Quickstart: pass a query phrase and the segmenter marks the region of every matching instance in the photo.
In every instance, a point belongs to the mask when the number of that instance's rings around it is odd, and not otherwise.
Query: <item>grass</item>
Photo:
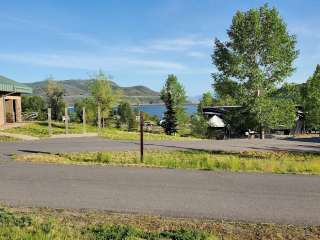
[[[26,124],[22,126],[3,130],[3,132],[18,134],[28,135],[41,138],[49,136],[47,123],[43,122],[34,123]],[[105,138],[115,140],[139,140],[140,136],[138,132],[130,132],[113,128],[105,128],[100,131],[100,135]],[[155,134],[157,133],[149,133],[145,132],[144,135],[145,140],[175,140],[184,141],[193,140],[197,140],[196,138],[176,136],[169,136],[163,133]],[[65,127],[64,123],[60,122],[52,122],[52,135],[61,134],[65,134]],[[69,133],[74,134],[78,134],[83,132],[83,125],[79,123],[69,123]],[[97,128],[95,126],[87,125],[86,130],[88,133],[93,132],[97,132]]]
[[[27,239],[39,240],[48,239],[83,239],[98,240],[106,239],[115,240],[119,239],[128,240],[158,239],[169,240],[179,239],[183,240],[194,239],[202,240],[217,239],[212,235],[202,230],[192,229],[185,229],[151,230],[138,228],[138,227],[125,224],[102,221],[99,223],[92,223],[95,218],[90,218],[91,222],[90,224],[84,219],[76,219],[65,216],[61,217],[53,216],[52,212],[46,215],[39,211],[35,214],[30,212],[22,214],[23,213],[13,212],[3,208],[0,211],[0,239],[16,240]]]
[[[42,162],[70,164],[102,164],[151,167],[175,168],[208,170],[219,171],[248,172],[283,173],[308,174],[320,174],[320,154],[310,153],[269,152],[244,152],[236,153],[220,152],[198,151],[173,151],[149,150],[145,152],[144,163],[140,162],[139,152],[135,151],[124,151],[120,152],[116,151],[104,152],[65,153],[55,154],[34,154],[18,155],[14,158],[19,161]]]
[[[138,132],[132,132],[124,131],[114,128],[106,128],[101,131],[101,136],[108,139],[117,140],[139,140],[140,136]],[[182,141],[186,141],[199,140],[199,139],[191,137],[182,137],[178,135],[172,136],[167,135],[163,133],[151,133],[145,132],[144,135],[144,139],[147,140],[169,140]]]
[[[34,123],[26,124],[22,126],[8,129],[4,130],[4,132],[18,134],[28,135],[36,137],[47,137],[49,136],[48,129],[48,124],[46,123],[42,123],[38,122],[40,123]],[[65,127],[64,123],[60,122],[53,122],[52,125],[52,134],[56,135],[57,134],[64,134],[65,132]],[[81,133],[83,132],[83,128],[82,124],[76,123],[69,123],[69,133],[73,134],[77,133]],[[94,127],[91,126],[87,126],[86,128],[88,132],[92,132],[96,131]]]
[[[270,224],[239,222],[211,220],[203,219],[190,219],[140,215],[136,214],[127,214],[111,213],[102,211],[86,210],[53,209],[45,208],[15,208],[6,206],[0,210],[0,239],[9,240],[31,239],[35,240],[52,239],[86,239],[95,240],[106,239],[141,240],[145,239],[162,240],[199,240],[203,239],[210,240],[230,240],[235,239],[239,240],[270,239],[278,240],[289,239],[319,239],[320,235],[320,227],[312,226],[301,226],[274,224]]]
[[[4,136],[0,136],[0,142],[11,142],[18,141],[20,140],[12,137]]]

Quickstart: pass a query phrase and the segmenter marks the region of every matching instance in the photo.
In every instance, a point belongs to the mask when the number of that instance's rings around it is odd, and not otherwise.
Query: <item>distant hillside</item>
[[[114,82],[110,81],[111,84],[114,90],[120,90],[123,92],[124,98],[129,100],[133,103],[159,103],[160,101],[159,92],[154,91],[144,86],[121,87]],[[76,79],[70,80],[63,80],[59,81],[63,86],[65,90],[65,101],[70,104],[72,104],[79,99],[86,97],[90,95],[89,90],[89,86],[95,80],[91,79],[84,80]],[[36,95],[44,96],[44,91],[42,90],[46,87],[47,81],[39,81],[41,82],[28,83],[24,84],[33,88],[33,94]]]

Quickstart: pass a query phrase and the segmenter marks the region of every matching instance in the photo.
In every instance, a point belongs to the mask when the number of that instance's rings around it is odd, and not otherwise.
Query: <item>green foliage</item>
[[[203,93],[202,97],[197,107],[197,112],[202,115],[203,114],[202,109],[205,107],[212,106],[214,102],[213,96],[212,96],[211,92],[207,92]]]
[[[192,230],[186,230],[182,229],[171,231],[151,232],[143,231],[139,229],[126,225],[99,225],[88,229],[92,232],[96,240],[113,240],[134,239],[138,239],[153,240],[157,239],[178,240],[210,240],[210,235],[204,231]]]
[[[86,122],[90,124],[96,124],[97,116],[97,105],[94,98],[92,97],[87,97],[83,99],[77,101],[74,106],[76,115],[77,116],[76,118],[81,122],[83,121],[82,117],[83,111],[83,107],[85,107],[86,118]]]
[[[128,126],[128,131],[136,131],[138,128],[138,124],[136,120],[136,115],[135,113],[131,113],[130,117],[129,115]]]
[[[293,62],[298,56],[298,52],[295,48],[296,44],[296,37],[287,32],[286,25],[275,8],[269,8],[267,4],[257,9],[251,9],[246,12],[242,12],[238,11],[233,18],[231,27],[228,31],[229,40],[223,43],[216,38],[214,52],[212,56],[213,63],[217,66],[218,72],[213,74],[215,91],[221,99],[234,99],[234,103],[244,106],[246,110],[253,114],[249,117],[256,117],[255,122],[259,125],[271,126],[276,124],[273,117],[269,117],[270,113],[268,110],[271,106],[271,93],[274,92],[275,87],[279,84],[294,71]],[[277,112],[275,116],[279,115],[280,109],[273,109]],[[290,126],[292,118],[290,118],[286,124]]]
[[[163,88],[160,93],[161,100],[163,101],[165,105],[167,110],[164,117],[165,123],[164,125],[165,131],[168,135],[176,134],[178,124],[183,124],[186,120],[186,114],[184,110],[184,105],[186,101],[186,96],[184,87],[179,83],[177,78],[174,74],[169,75]]]
[[[154,91],[144,86],[121,87],[114,82],[113,81],[109,81],[112,88],[113,92],[123,92],[124,98],[128,101],[132,103],[147,103],[151,102],[156,103],[160,103],[159,92]],[[65,91],[64,95],[70,97],[67,99],[72,101],[71,104],[79,100],[80,100],[81,96],[86,96],[90,95],[90,88],[92,84],[95,80],[95,77],[91,79],[82,79],[62,80],[58,82],[62,85]],[[43,90],[48,83],[45,81],[38,82],[28,83],[25,84],[33,88],[33,94],[40,96],[45,97]]]
[[[295,105],[293,101],[288,99],[278,99],[259,97],[252,106],[251,110],[254,115],[256,120],[264,127],[271,128],[282,128],[289,129],[293,127],[296,116],[295,111]]]
[[[46,87],[43,90],[45,94],[47,102],[47,106],[52,109],[51,110],[52,114],[52,118],[53,120],[57,120],[61,119],[64,114],[65,103],[63,99],[64,91],[63,87],[57,82],[52,79],[54,78],[48,78]]]
[[[21,216],[23,217],[18,217],[2,208],[0,208],[0,226],[10,226],[23,227],[27,227],[31,225],[32,223],[32,219],[29,217]]]
[[[306,115],[306,124],[307,128],[312,129],[320,129],[320,65],[317,65],[316,69],[312,77],[309,78],[306,83],[306,87],[304,95],[304,104]]]
[[[191,117],[191,134],[196,137],[203,138],[207,137],[208,133],[208,125],[207,121],[202,114],[197,114]]]
[[[284,83],[280,88],[275,90],[271,95],[274,98],[287,99],[293,101],[295,104],[300,105],[303,103],[303,97],[305,90],[306,84],[304,83],[300,84],[292,83]]]
[[[129,120],[132,116],[133,112],[130,103],[126,101],[121,101],[119,105],[118,104],[117,113],[118,114],[120,118],[120,122],[126,124],[128,124]]]
[[[99,71],[95,78],[95,81],[91,84],[90,89],[91,94],[94,98],[97,105],[100,105],[101,109],[101,116],[105,118],[109,116],[110,112],[114,106],[121,93],[118,91],[113,91],[110,82],[105,74],[101,71]]]
[[[21,104],[22,106],[22,112],[26,112],[29,113],[33,112],[37,112],[38,114],[37,120],[46,120],[47,118],[47,107],[46,103],[42,97],[38,96],[22,96]]]
[[[28,135],[36,137],[40,137],[40,138],[49,136],[48,129],[48,124],[45,122],[41,123],[34,123],[26,124],[22,126],[6,129],[3,131],[8,133],[19,134]],[[64,134],[65,132],[65,126],[63,122],[54,122],[56,121],[52,122],[52,133],[53,135],[60,134]],[[83,132],[83,125],[78,123],[69,123],[69,133],[73,134],[78,134]],[[87,125],[86,130],[87,128],[87,132],[96,132],[96,128],[90,125]]]
[[[109,154],[106,152],[98,152],[96,160],[98,161],[96,162],[103,163],[109,163],[111,161],[111,157],[110,154]]]

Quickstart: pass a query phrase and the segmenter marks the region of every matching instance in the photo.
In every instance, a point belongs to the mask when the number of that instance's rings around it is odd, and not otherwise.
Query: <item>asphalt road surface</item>
[[[75,138],[73,139],[54,139],[38,141],[30,141],[10,143],[0,143],[0,201],[8,204],[26,206],[42,206],[58,208],[88,208],[124,212],[184,217],[193,217],[279,223],[320,225],[320,176],[290,175],[260,174],[220,173],[195,170],[178,170],[143,168],[63,165],[22,163],[10,161],[10,155],[34,152],[67,152],[113,150],[138,150],[139,143],[131,141],[112,141],[99,138]],[[239,140],[217,141],[177,142],[166,141],[154,142],[147,142],[146,148],[191,149],[222,150],[232,151],[251,150],[320,151],[319,142],[309,139],[302,139],[295,141],[273,140]]]
[[[239,151],[247,150],[258,151],[265,151],[269,150],[282,151],[299,151],[320,152],[320,144],[319,139],[305,139],[286,140],[278,139],[267,139],[263,140],[255,139],[251,140],[245,139],[219,140],[186,141],[182,142],[174,141],[146,141],[145,148],[161,148],[174,149],[189,150],[193,149],[212,150]],[[0,142],[0,159],[8,159],[13,154],[20,154],[34,152],[52,153],[63,152],[76,152],[91,151],[114,150],[139,150],[139,142],[135,141],[114,141],[96,137],[84,137],[82,138],[72,138],[50,139],[30,141],[12,142]]]
[[[82,208],[107,210],[121,212],[162,215],[169,216],[240,220],[249,221],[310,225],[320,225],[320,176],[258,174],[221,173],[193,170],[178,170],[143,168],[90,166],[63,165],[2,162],[0,166],[0,202],[12,205],[23,206],[41,206],[57,208]]]

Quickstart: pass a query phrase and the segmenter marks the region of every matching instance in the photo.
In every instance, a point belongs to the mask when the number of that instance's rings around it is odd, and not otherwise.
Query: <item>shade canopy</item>
[[[221,128],[225,127],[225,124],[223,120],[219,117],[215,115],[209,119],[208,124],[210,127]]]

